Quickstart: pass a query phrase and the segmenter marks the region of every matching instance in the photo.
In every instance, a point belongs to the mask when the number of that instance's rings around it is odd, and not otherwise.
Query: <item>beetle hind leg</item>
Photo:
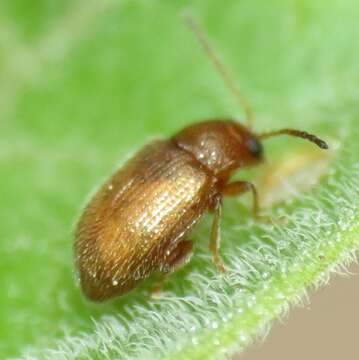
[[[183,240],[178,243],[175,248],[171,249],[171,250],[166,256],[163,262],[161,269],[161,273],[160,277],[154,286],[151,291],[152,296],[157,295],[161,292],[163,285],[170,274],[178,269],[187,263],[190,259],[192,254],[193,242],[189,240]]]
[[[189,261],[192,254],[193,242],[190,240],[181,240],[176,246],[170,253],[166,255],[162,271],[165,273],[169,273],[173,272],[179,268],[184,265]]]

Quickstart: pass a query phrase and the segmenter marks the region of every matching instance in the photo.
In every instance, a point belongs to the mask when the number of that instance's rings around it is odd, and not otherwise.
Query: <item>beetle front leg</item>
[[[275,222],[280,223],[282,222],[269,216],[260,215],[260,210],[258,193],[255,185],[249,182],[245,181],[236,181],[231,183],[227,184],[222,188],[221,193],[224,196],[237,196],[250,191],[252,192],[253,200],[253,216],[260,221],[267,223],[271,223]]]
[[[254,217],[259,218],[259,206],[258,193],[256,188],[255,185],[249,182],[245,181],[236,181],[225,185],[221,192],[223,196],[236,196],[247,192],[250,191],[252,192],[253,200],[253,213]]]
[[[214,213],[214,215],[211,232],[210,239],[209,248],[212,254],[213,261],[217,267],[221,272],[225,272],[226,270],[222,260],[219,253],[221,236],[220,231],[220,222],[222,210],[222,196],[217,196],[211,208]]]

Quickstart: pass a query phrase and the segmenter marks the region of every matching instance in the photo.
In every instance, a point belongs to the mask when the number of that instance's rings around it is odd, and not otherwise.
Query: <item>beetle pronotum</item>
[[[75,238],[75,256],[82,289],[88,298],[95,301],[102,301],[127,292],[135,287],[137,283],[154,272],[170,273],[187,261],[192,253],[192,242],[187,238],[190,231],[206,211],[215,213],[210,237],[209,246],[214,262],[220,270],[225,270],[219,254],[220,236],[220,220],[223,196],[237,196],[248,191],[253,193],[253,210],[256,216],[259,209],[257,191],[252,183],[244,181],[230,181],[231,175],[240,168],[259,164],[264,156],[261,140],[280,135],[288,135],[302,138],[311,141],[323,149],[329,148],[324,141],[309,133],[292,129],[284,129],[257,135],[247,127],[232,119],[218,119],[189,125],[168,139],[153,141],[141,149],[131,159],[103,184],[86,207],[78,223]],[[251,122],[252,112],[249,105],[225,70],[209,43],[192,18],[186,14],[186,20],[231,92],[238,99],[244,110],[248,121]]]

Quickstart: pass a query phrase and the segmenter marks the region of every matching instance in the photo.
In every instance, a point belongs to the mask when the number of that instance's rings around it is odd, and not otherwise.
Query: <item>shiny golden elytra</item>
[[[223,197],[228,196],[236,196],[248,191],[252,191],[254,203],[253,210],[256,215],[259,208],[256,188],[251,183],[243,181],[230,181],[232,174],[240,168],[259,164],[263,158],[262,139],[284,134],[303,138],[313,142],[323,149],[328,149],[327,144],[315,136],[302,131],[287,129],[256,135],[247,127],[231,119],[220,119],[193,124],[186,127],[167,140],[156,140],[145,146],[107,181],[101,187],[87,205],[78,223],[75,238],[75,259],[83,292],[92,301],[103,301],[130,291],[141,281],[155,272],[169,273],[175,270],[188,260],[192,252],[192,242],[188,238],[189,233],[206,211],[214,212],[214,217],[209,245],[215,263],[220,270],[225,270],[219,254],[220,237],[219,224]],[[209,56],[229,87],[244,107],[249,120],[251,117],[251,111],[244,99],[232,82],[201,32],[191,18],[187,17],[189,24],[199,38]]]

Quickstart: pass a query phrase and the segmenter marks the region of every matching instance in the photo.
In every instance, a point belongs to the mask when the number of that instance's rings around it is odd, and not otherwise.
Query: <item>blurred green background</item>
[[[28,348],[40,349],[54,346],[57,339],[93,331],[93,322],[101,316],[115,314],[125,305],[130,306],[133,299],[144,299],[144,290],[125,299],[102,305],[93,305],[86,302],[76,285],[72,254],[73,226],[88,194],[126,157],[153,136],[165,136],[194,121],[211,117],[232,116],[241,118],[242,113],[179,16],[181,9],[188,6],[205,29],[253,106],[256,114],[256,129],[263,130],[285,126],[295,126],[333,136],[341,126],[343,117],[357,110],[359,67],[357,56],[359,8],[354,0],[284,1],[199,1],[61,0],[2,0],[0,4],[0,240],[0,358],[19,355]],[[272,144],[268,146],[274,159],[281,151],[285,141],[278,145]]]

